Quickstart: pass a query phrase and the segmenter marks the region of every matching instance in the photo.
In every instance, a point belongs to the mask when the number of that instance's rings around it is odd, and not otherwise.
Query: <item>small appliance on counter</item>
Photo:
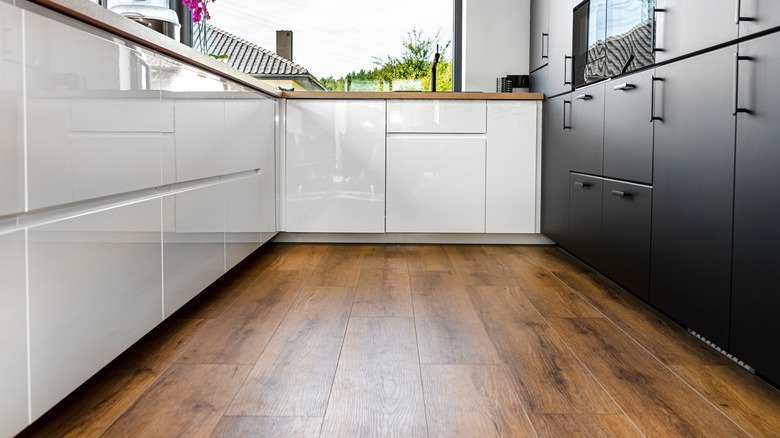
[[[163,34],[179,42],[180,40],[180,30],[181,26],[177,15],[175,11],[167,7],[167,0],[143,0],[139,1],[133,1],[111,7],[110,10],[114,12]]]
[[[496,92],[529,92],[529,75],[508,75],[506,76],[497,78],[496,87]]]

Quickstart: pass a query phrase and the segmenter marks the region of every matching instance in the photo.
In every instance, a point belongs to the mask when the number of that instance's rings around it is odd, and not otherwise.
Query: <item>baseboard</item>
[[[555,243],[541,234],[466,234],[454,233],[450,234],[442,233],[294,233],[280,232],[273,240],[274,242],[291,243],[341,243],[406,244],[493,244],[548,245]]]

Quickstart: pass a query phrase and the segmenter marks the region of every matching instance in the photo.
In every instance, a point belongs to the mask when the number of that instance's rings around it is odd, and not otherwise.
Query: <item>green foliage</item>
[[[415,28],[408,32],[403,41],[405,51],[398,57],[387,56],[384,60],[378,58],[374,59],[375,69],[354,71],[337,80],[332,77],[318,79],[329,91],[337,91],[370,89],[376,91],[393,91],[393,80],[420,80],[422,90],[431,90],[431,82],[432,63],[437,43],[441,54],[451,45],[449,41],[441,46],[439,34],[430,37]],[[437,91],[452,91],[452,63],[442,55],[437,64]]]

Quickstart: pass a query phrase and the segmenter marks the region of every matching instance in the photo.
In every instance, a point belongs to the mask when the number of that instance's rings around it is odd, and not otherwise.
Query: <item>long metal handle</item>
[[[661,8],[653,8],[652,24],[651,33],[651,52],[660,52],[665,50],[656,46],[656,29],[657,31],[656,24],[656,17],[657,13],[664,13],[668,10]]]
[[[739,61],[752,60],[755,58],[748,56],[741,56],[737,53],[734,53],[734,64],[733,62],[734,70],[733,69],[732,95],[733,99],[732,104],[732,114],[736,116],[739,113],[751,113],[750,109],[739,107],[738,100],[739,69]]]
[[[547,33],[542,33],[541,46],[542,44],[541,51],[541,58],[544,59],[548,59],[549,51],[549,34]],[[545,43],[545,39],[547,43],[546,45]],[[545,51],[545,48],[547,48],[547,51]]]
[[[736,2],[735,23],[738,24],[743,21],[756,21],[756,19],[752,17],[745,17],[741,16],[741,0],[736,0]]]
[[[631,197],[631,194],[623,191],[617,190],[611,190],[611,195],[623,198],[627,197]]]
[[[569,129],[571,129],[571,125],[567,125],[566,120],[566,107],[567,103],[570,107],[571,105],[571,101],[565,100],[564,99],[563,112],[563,128],[564,130]]]
[[[626,91],[635,89],[637,87],[633,84],[627,83],[622,83],[624,84],[615,85],[613,88],[614,91]]]
[[[565,55],[564,64],[564,85],[571,85],[572,83],[571,81],[567,81],[568,73],[569,69],[567,67],[567,60],[568,60],[572,59],[572,56],[569,56]]]
[[[655,86],[655,82],[663,82],[664,79],[652,75],[651,80],[651,113],[650,122],[659,121],[663,122],[663,118],[655,116],[655,93],[656,95]]]
[[[591,186],[591,184],[587,182],[575,181],[574,180],[574,185],[577,187],[583,188],[587,188]]]
[[[593,98],[593,96],[588,94],[580,94],[582,95],[577,95],[576,98],[578,100],[589,100]]]

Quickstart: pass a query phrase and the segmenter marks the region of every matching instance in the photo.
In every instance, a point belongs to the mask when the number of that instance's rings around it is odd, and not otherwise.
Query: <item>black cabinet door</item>
[[[753,59],[740,61],[739,106],[751,112],[737,115],[734,230],[734,243],[731,330],[731,351],[738,357],[775,382],[780,384],[780,351],[777,347],[777,340],[780,336],[780,319],[777,314],[780,307],[780,258],[778,252],[780,245],[780,87],[777,82],[777,73],[780,69],[780,34],[773,34],[740,44],[739,54]]]
[[[549,0],[550,7],[549,12],[549,45],[548,68],[547,94],[553,96],[571,91],[573,65],[572,60],[572,25],[573,9],[571,0]]]
[[[655,123],[652,223],[651,276],[650,302],[666,313],[720,346],[727,348],[729,335],[734,156],[735,121],[732,111],[732,77],[735,47],[728,47],[678,62],[658,67],[656,75],[664,80],[656,85],[656,115],[664,120]]]
[[[625,180],[646,183],[652,183],[653,124],[651,117],[652,78],[654,69],[616,79],[608,83],[605,90],[604,159],[604,176]]]
[[[544,129],[542,153],[541,198],[541,230],[543,234],[560,245],[566,246],[568,237],[569,201],[569,173],[568,150],[571,139],[570,120],[570,95],[565,95],[546,100],[544,104]]]
[[[625,288],[643,299],[647,301],[649,293],[651,212],[652,188],[648,186],[609,180],[604,180],[602,226],[602,247],[601,268],[603,273]]]
[[[733,40],[737,37],[738,29],[735,18],[736,0],[657,0],[655,17],[656,21],[655,28],[656,34],[655,39],[656,59],[658,63]]]
[[[579,89],[572,93],[571,130],[572,138],[570,162],[570,170],[572,171],[597,175],[601,175],[603,168],[604,122],[604,93],[605,85],[603,83]]]
[[[772,28],[780,26],[780,1],[776,0],[739,0],[738,6],[739,34],[740,37],[748,35]]]
[[[601,263],[602,197],[603,179],[571,172],[569,190],[569,239],[567,249],[585,261],[598,269],[602,268]]]
[[[530,30],[530,56],[529,63],[531,72],[547,64],[549,53],[549,32],[548,28],[549,6],[549,0],[531,0],[530,9],[531,9]]]

